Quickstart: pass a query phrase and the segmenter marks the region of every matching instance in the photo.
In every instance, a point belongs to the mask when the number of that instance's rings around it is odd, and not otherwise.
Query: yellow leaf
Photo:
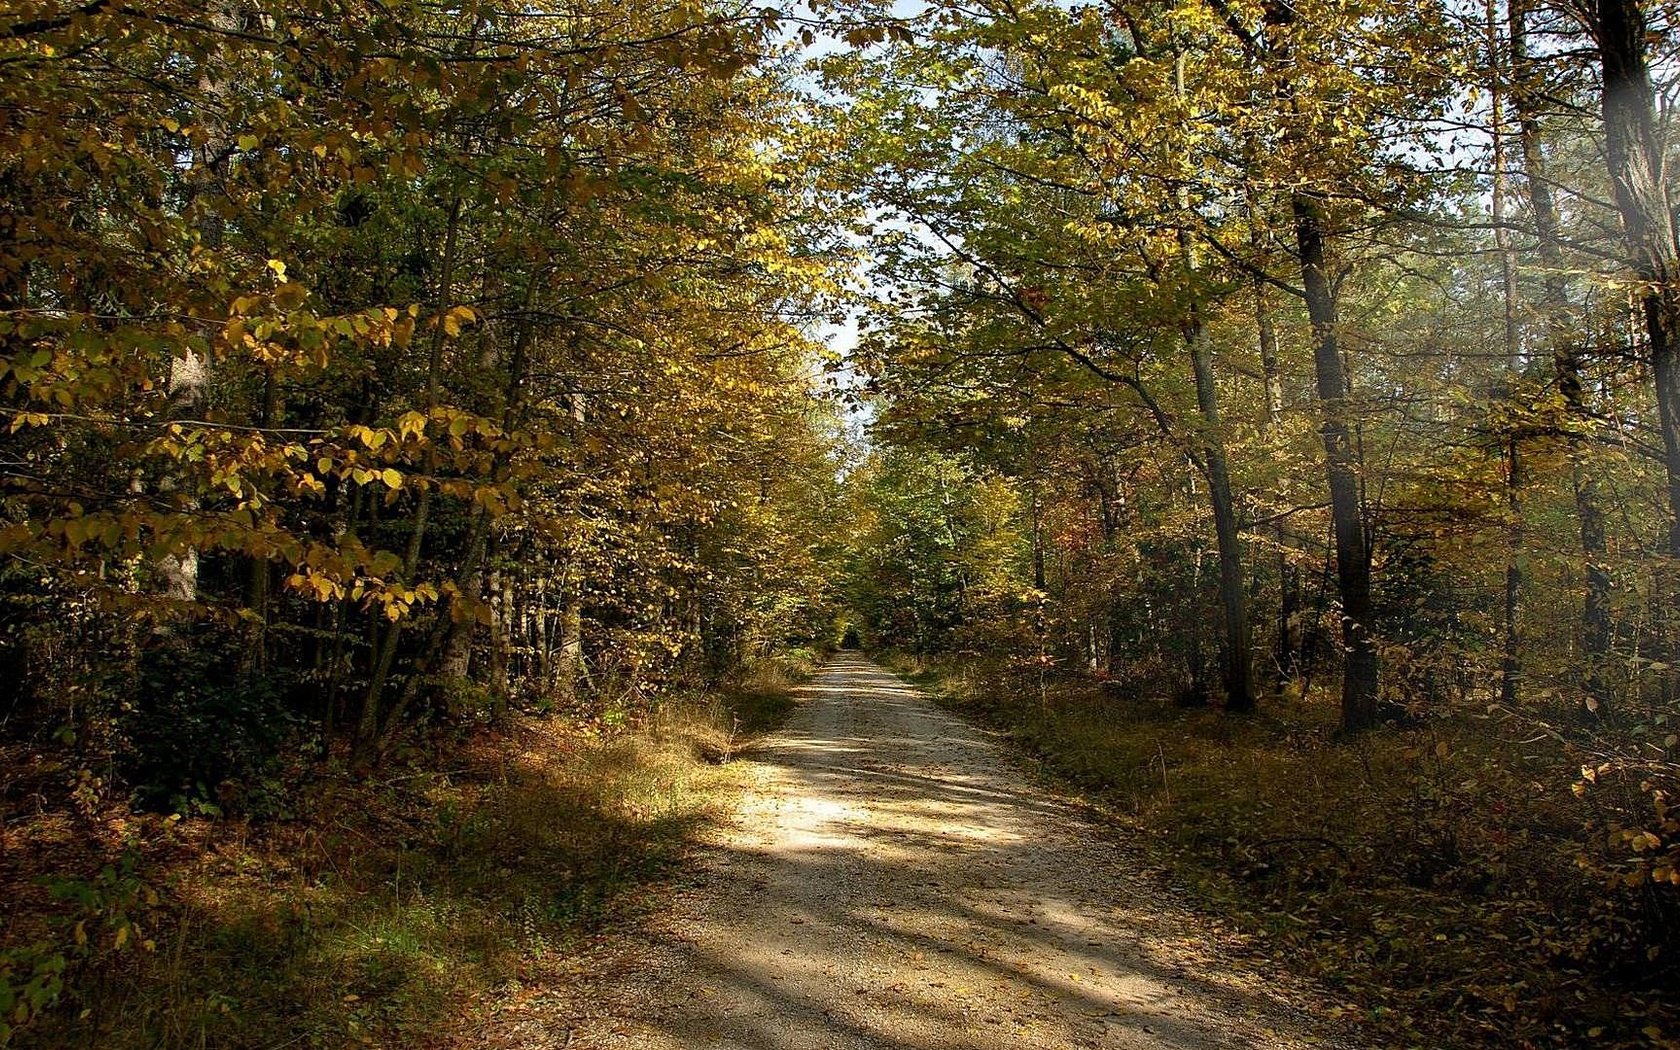
[[[445,332],[449,337],[456,337],[461,333],[463,326],[476,320],[477,315],[471,307],[463,306],[457,306],[446,312],[442,319]]]

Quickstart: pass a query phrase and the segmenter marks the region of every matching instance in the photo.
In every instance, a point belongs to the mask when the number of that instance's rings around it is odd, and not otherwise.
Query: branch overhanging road
[[[987,736],[929,702],[900,679],[857,655],[841,655],[802,691],[804,702],[783,729],[748,757],[752,786],[734,826],[708,857],[706,882],[659,922],[625,985],[612,994],[615,1017],[593,1019],[566,1036],[571,1046],[589,1048],[776,1050],[971,1050],[1103,1048],[1241,1050],[1346,1046],[1315,1034],[1279,985],[1235,964],[1220,947],[1225,934],[1190,913],[1139,872],[1137,858],[1022,773]]]

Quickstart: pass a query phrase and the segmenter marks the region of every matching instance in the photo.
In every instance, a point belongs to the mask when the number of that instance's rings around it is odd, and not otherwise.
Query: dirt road
[[[733,1050],[1003,1050],[1007,1048],[1320,1048],[1271,982],[1228,970],[1219,937],[1137,873],[1137,860],[1036,786],[985,735],[936,707],[897,678],[858,656],[841,656],[804,690],[805,702],[782,732],[748,757],[753,787],[736,827],[709,857],[706,881],[661,922],[616,1000],[615,1016],[586,1023],[567,1036],[572,1047],[729,1048]]]

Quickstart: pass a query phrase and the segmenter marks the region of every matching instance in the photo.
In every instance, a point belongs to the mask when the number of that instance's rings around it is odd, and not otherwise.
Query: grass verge
[[[14,1045],[45,1048],[292,1047],[481,1045],[476,1034],[491,1013],[523,998],[560,995],[586,977],[590,945],[662,898],[657,889],[678,872],[700,832],[725,816],[739,783],[727,760],[792,708],[785,674],[749,681],[740,691],[668,703],[640,727],[608,733],[552,720],[525,719],[450,748],[445,772],[433,760],[384,780],[318,779],[296,802],[292,819],[254,823],[153,818],[114,808],[7,814],[0,894],[11,899],[0,947]]]
[[[1005,732],[1053,777],[1126,826],[1199,906],[1233,920],[1254,938],[1256,949],[1318,979],[1335,996],[1324,1012],[1354,1019],[1373,1040],[1404,1048],[1676,1047],[1680,1007],[1672,995],[1675,962],[1649,934],[1672,918],[1651,914],[1643,894],[1588,873],[1590,812],[1570,790],[1580,762],[1552,742],[1520,741],[1491,721],[1465,716],[1341,741],[1335,734],[1333,705],[1274,700],[1258,716],[1239,718],[1068,684],[1041,695],[973,663],[928,664],[900,657],[893,664],[946,705]]]

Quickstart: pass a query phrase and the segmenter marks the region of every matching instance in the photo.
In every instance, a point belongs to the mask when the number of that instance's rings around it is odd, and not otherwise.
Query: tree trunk
[[[1330,493],[1337,575],[1342,605],[1342,622],[1346,656],[1341,702],[1343,730],[1353,732],[1372,726],[1378,721],[1380,663],[1372,631],[1371,558],[1366,536],[1363,500],[1359,479],[1360,459],[1352,437],[1350,391],[1339,347],[1337,294],[1327,271],[1325,220],[1320,202],[1306,193],[1296,193],[1292,199],[1297,246],[1312,333],[1317,390],[1323,416],[1321,428]]]
[[[1516,397],[1521,391],[1522,350],[1519,326],[1516,260],[1506,222],[1507,175],[1505,121],[1505,49],[1500,46],[1496,0],[1487,0],[1488,59],[1491,71],[1491,131],[1493,170],[1491,209],[1496,246],[1501,262],[1504,343],[1509,375],[1508,396]],[[1520,629],[1522,583],[1521,554],[1523,535],[1521,492],[1522,476],[1522,454],[1518,432],[1507,433],[1504,448],[1507,511],[1509,516],[1502,616],[1501,701],[1512,706],[1518,701],[1521,672]]]
[[[265,666],[267,661],[268,627],[269,622],[274,562],[269,556],[253,556],[249,560],[246,590],[246,605],[253,615],[253,644],[248,657],[256,667]],[[278,380],[273,365],[265,368],[262,404],[258,422],[260,427],[267,431],[279,425],[281,410]]]
[[[1539,119],[1535,96],[1527,83],[1526,7],[1522,0],[1510,0],[1508,11],[1512,80],[1511,100],[1516,116],[1528,198],[1534,221],[1540,259],[1544,269],[1542,303],[1555,380],[1573,422],[1586,420],[1580,351],[1570,322],[1568,284],[1560,236],[1560,221],[1539,138]],[[1567,437],[1575,510],[1587,584],[1581,615],[1586,710],[1603,711],[1608,701],[1603,675],[1611,638],[1610,599],[1611,578],[1606,564],[1605,529],[1596,476],[1583,462],[1583,442],[1572,430]]]
[[[1222,676],[1228,710],[1239,712],[1253,711],[1255,704],[1251,671],[1251,644],[1240,535],[1226,459],[1208,336],[1198,309],[1187,324],[1185,336],[1192,361],[1198,405],[1203,425],[1202,453],[1206,467],[1218,548],[1220,598],[1224,624],[1224,642],[1221,654]]]
[[[510,674],[512,639],[517,625],[514,582],[510,573],[492,572],[491,577],[491,590],[494,613],[491,626],[490,655],[487,678],[493,701],[493,716],[499,719],[505,714],[510,693]]]
[[[1280,590],[1274,652],[1274,684],[1279,691],[1294,681],[1300,671],[1300,650],[1296,621],[1300,607],[1301,575],[1291,556],[1289,540],[1283,520],[1279,519],[1272,528]],[[1275,444],[1281,440],[1284,393],[1277,336],[1264,278],[1256,275],[1253,281],[1257,338],[1266,402],[1266,431],[1268,439]]]
[[[1680,334],[1680,255],[1673,210],[1665,179],[1663,143],[1647,50],[1653,32],[1639,0],[1598,0],[1591,26],[1601,61],[1605,152],[1614,199],[1622,221],[1628,261],[1638,281],[1637,295],[1653,377],[1663,451],[1669,519],[1668,557],[1680,559],[1680,347],[1675,346]],[[1658,590],[1666,592],[1662,606],[1669,618],[1656,626],[1669,646],[1674,642],[1673,606],[1676,581],[1672,566],[1659,571]],[[1589,692],[1589,714],[1602,718],[1605,711]]]
[[[1598,0],[1592,32],[1596,39],[1602,68],[1602,110],[1605,128],[1605,149],[1613,195],[1621,218],[1630,264],[1641,285],[1638,292],[1653,373],[1666,474],[1670,519],[1669,556],[1680,557],[1680,361],[1676,338],[1680,333],[1680,254],[1672,206],[1664,179],[1664,158],[1647,52],[1650,26],[1639,0]]]
[[[1215,522],[1219,570],[1219,589],[1224,631],[1221,654],[1221,677],[1228,711],[1249,712],[1256,706],[1251,669],[1251,636],[1239,529],[1227,463],[1209,336],[1195,284],[1199,270],[1195,244],[1187,229],[1181,228],[1178,237],[1183,265],[1194,289],[1183,327],[1184,340],[1190,354],[1201,426],[1201,452],[1209,487],[1209,497]],[[1181,97],[1185,91],[1184,53],[1178,54],[1174,86]],[[1191,207],[1187,188],[1178,190],[1178,206],[1187,213]]]
[[[472,509],[466,550],[456,577],[456,585],[466,611],[461,615],[453,598],[444,603],[448,613],[442,666],[446,677],[458,680],[467,678],[473,641],[480,622],[479,607],[483,594],[483,569],[490,543],[490,514],[482,503],[475,503]],[[508,356],[500,424],[504,433],[512,434],[522,416],[525,376],[535,333],[532,311],[539,274],[533,271],[528,277]],[[502,481],[507,470],[508,454],[498,453],[493,459],[490,475],[493,481]]]
[[[1518,555],[1522,540],[1520,488],[1521,484],[1521,455],[1518,440],[1513,436],[1508,439],[1505,449],[1508,511],[1512,520],[1508,535],[1508,547],[1504,584],[1502,657],[1500,694],[1503,704],[1514,705],[1519,697],[1519,682],[1521,675],[1520,644],[1520,615],[1522,576]]]
[[[220,170],[226,161],[229,132],[218,115],[206,119],[207,135],[191,177],[190,194],[199,214],[196,225],[202,247],[213,252],[223,247],[224,222],[218,208],[204,205],[203,199],[220,184]],[[168,382],[168,415],[171,420],[198,416],[207,396],[212,376],[209,359],[186,347],[181,355],[171,360]],[[196,547],[187,546],[160,559],[156,567],[163,595],[181,601],[195,601],[198,597],[199,553]],[[203,112],[219,115],[230,84],[215,68],[216,52],[207,56],[197,82]],[[238,30],[244,18],[236,5],[219,1],[210,6],[208,22],[218,34]],[[163,477],[159,487],[163,492],[179,491],[181,478],[171,475]],[[197,497],[187,494],[188,508],[198,510]]]
[[[555,689],[560,705],[568,708],[575,704],[584,669],[582,581],[578,568],[578,552],[573,550],[567,567],[565,592],[560,620],[557,659],[554,666],[556,677]],[[580,432],[586,420],[586,399],[582,393],[572,393],[570,397],[570,413]]]
[[[1029,485],[1030,542],[1034,589],[1042,595],[1047,586],[1045,554],[1042,532],[1038,486],[1038,482],[1034,481]]]
[[[451,201],[440,269],[439,285],[434,304],[436,320],[430,343],[426,389],[424,403],[428,416],[440,403],[442,362],[445,331],[441,316],[451,308],[463,202],[458,195]],[[403,622],[399,620],[389,624],[380,639],[358,725],[357,746],[364,754],[375,746],[381,735],[380,711],[382,698],[403,630]],[[411,583],[418,567],[429,520],[432,486],[427,484],[419,493],[399,580]],[[429,445],[425,459],[425,473],[429,478],[436,473],[437,459],[435,448]]]
[[[209,391],[210,371],[207,359],[187,348],[181,356],[173,358],[170,366],[168,403],[170,419],[181,419],[196,415]],[[186,546],[160,558],[156,566],[162,593],[169,598],[189,602],[198,599],[199,553],[195,546]],[[181,479],[172,475],[162,478],[159,487],[162,492],[180,491]],[[197,498],[189,495],[187,499],[189,508],[197,510]]]
[[[1290,197],[1296,247],[1311,329],[1317,394],[1322,416],[1321,430],[1331,504],[1334,557],[1341,598],[1345,659],[1341,701],[1342,729],[1354,733],[1377,723],[1380,710],[1380,661],[1373,634],[1372,571],[1360,477],[1360,455],[1353,439],[1349,382],[1340,353],[1337,290],[1328,270],[1326,217],[1322,199],[1308,188],[1294,189]],[[1295,88],[1288,73],[1293,57],[1285,41],[1270,45],[1270,57],[1278,76],[1274,89],[1276,99],[1290,109],[1299,109]],[[1266,0],[1263,17],[1268,28],[1283,28],[1296,22],[1295,9],[1285,0]],[[1304,146],[1290,133],[1285,135],[1285,144],[1299,152]]]

